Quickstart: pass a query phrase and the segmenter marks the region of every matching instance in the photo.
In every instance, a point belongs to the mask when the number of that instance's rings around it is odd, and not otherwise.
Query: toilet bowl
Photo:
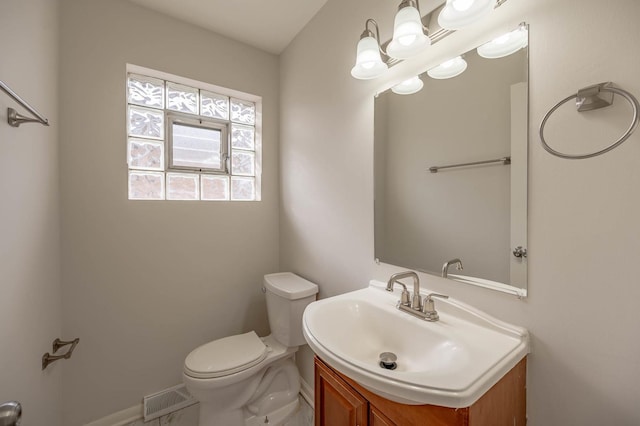
[[[246,333],[222,338],[205,344],[192,351],[185,360],[183,378],[187,390],[200,402],[199,426],[223,425],[230,426],[279,425],[298,409],[298,395],[300,388],[299,373],[292,359],[299,346],[306,343],[302,334],[302,314],[306,306],[315,300],[318,289],[316,285],[292,273],[265,274],[263,290],[266,294],[268,316],[272,334],[261,338],[253,331]]]

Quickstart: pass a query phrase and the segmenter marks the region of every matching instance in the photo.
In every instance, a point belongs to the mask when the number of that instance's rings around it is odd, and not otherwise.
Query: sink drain
[[[384,352],[379,355],[379,364],[381,368],[391,370],[395,370],[397,367],[397,362],[396,364],[397,357],[394,353],[388,352]]]

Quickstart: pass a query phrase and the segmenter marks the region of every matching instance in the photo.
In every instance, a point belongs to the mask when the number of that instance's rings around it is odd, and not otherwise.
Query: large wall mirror
[[[418,93],[401,95],[388,90],[375,97],[375,257],[382,262],[440,275],[445,262],[457,258],[462,261],[463,271],[450,268],[448,278],[525,296],[527,283],[527,183],[528,49],[524,47],[505,57],[489,59],[480,56],[475,48],[461,55],[467,64],[466,70],[453,78],[435,79],[425,73],[419,76],[424,85]]]

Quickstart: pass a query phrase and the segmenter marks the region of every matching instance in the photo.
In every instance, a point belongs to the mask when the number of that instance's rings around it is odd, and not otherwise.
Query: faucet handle
[[[435,297],[444,299],[448,299],[449,296],[436,293],[429,293],[424,299],[422,310],[423,313],[428,314],[434,317],[434,321],[438,319],[437,313],[435,309],[435,304],[433,298]]]
[[[405,288],[404,288],[401,294],[400,304],[406,306],[410,306],[411,302],[410,301],[410,295],[409,291]]]
[[[431,300],[432,297],[435,297],[444,299],[448,299],[449,297],[448,295],[444,295],[436,293],[429,293],[425,298],[425,300]]]

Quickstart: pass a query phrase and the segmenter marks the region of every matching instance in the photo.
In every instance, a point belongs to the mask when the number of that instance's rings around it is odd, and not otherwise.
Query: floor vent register
[[[197,403],[194,397],[189,393],[184,385],[178,385],[144,397],[144,421],[146,422]]]

